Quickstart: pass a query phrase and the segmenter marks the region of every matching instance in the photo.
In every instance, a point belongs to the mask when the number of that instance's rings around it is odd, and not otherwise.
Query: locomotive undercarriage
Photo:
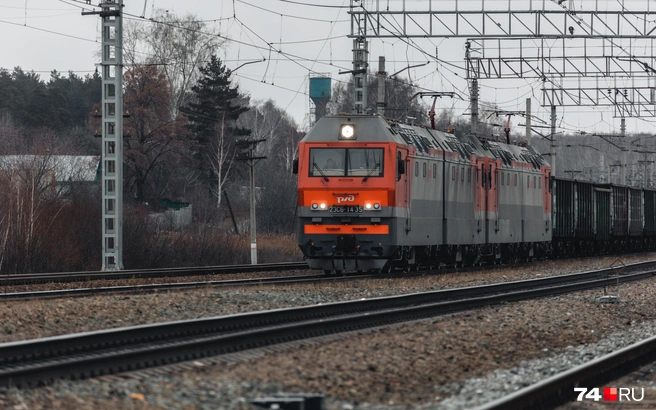
[[[414,271],[421,269],[433,269],[445,266],[461,267],[488,264],[511,264],[517,262],[545,258],[551,254],[550,242],[528,243],[429,246],[390,246],[369,238],[352,235],[338,235],[315,239],[304,246],[304,253],[310,268],[323,270],[328,274],[335,273],[339,274],[345,271],[371,271],[384,273],[395,270]]]
[[[339,274],[344,271],[383,271],[388,263],[395,253],[396,247],[388,245],[378,238],[362,235],[322,235],[308,241],[302,249],[310,268],[323,270],[328,274],[334,272]]]

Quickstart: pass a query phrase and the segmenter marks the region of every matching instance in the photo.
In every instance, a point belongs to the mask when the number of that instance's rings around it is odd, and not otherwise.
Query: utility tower
[[[256,221],[256,201],[254,167],[259,161],[267,158],[264,156],[256,156],[256,148],[258,143],[266,141],[265,139],[249,140],[245,139],[243,140],[237,140],[236,143],[240,150],[237,159],[245,162],[249,165],[250,171],[250,227],[251,249],[251,264],[256,265],[257,263]]]
[[[85,12],[81,15],[100,15],[102,22],[102,57],[101,61],[102,95],[102,178],[102,270],[119,270],[123,269],[123,121],[122,70],[122,14],[123,0],[104,0],[100,5],[101,11]]]

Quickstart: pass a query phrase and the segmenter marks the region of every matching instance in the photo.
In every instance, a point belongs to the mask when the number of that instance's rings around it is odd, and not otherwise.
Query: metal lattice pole
[[[550,147],[550,152],[551,172],[551,176],[557,176],[556,170],[557,154],[556,131],[556,122],[557,118],[556,113],[556,106],[551,106],[551,124]]]
[[[83,15],[98,14],[102,20],[102,129],[102,246],[102,270],[119,270],[123,269],[123,174],[123,116],[122,83],[122,14],[123,0],[106,0],[100,4],[101,12],[84,12]]]

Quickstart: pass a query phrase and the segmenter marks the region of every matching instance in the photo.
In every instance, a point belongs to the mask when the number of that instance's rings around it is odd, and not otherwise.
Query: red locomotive
[[[461,137],[427,128],[402,124],[372,115],[341,115],[321,118],[300,143],[297,167],[298,187],[299,245],[312,269],[323,269],[327,273],[348,270],[386,271],[392,268],[412,269],[421,266],[462,263],[475,264],[484,260],[499,261],[517,256],[534,257],[546,255],[551,247],[551,218],[550,165],[531,148],[478,139],[473,136]]]

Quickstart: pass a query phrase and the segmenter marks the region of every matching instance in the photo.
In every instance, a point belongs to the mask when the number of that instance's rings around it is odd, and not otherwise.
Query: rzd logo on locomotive
[[[337,197],[337,200],[338,204],[344,202],[351,202],[355,200],[355,199],[354,195],[350,195],[342,197]]]

